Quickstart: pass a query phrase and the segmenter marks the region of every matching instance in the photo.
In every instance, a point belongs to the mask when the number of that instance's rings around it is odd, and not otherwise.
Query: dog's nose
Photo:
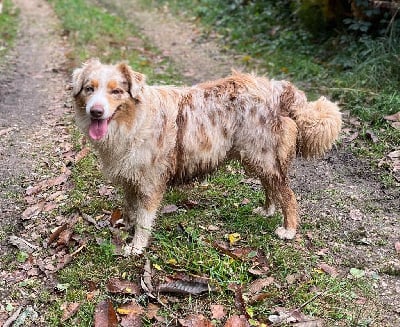
[[[104,113],[104,109],[103,106],[99,105],[95,104],[97,105],[93,105],[90,109],[90,115],[94,118],[100,118],[102,117]]]

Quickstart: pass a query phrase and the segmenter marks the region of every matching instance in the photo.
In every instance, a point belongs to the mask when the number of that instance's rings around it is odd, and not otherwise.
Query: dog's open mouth
[[[108,128],[109,119],[91,119],[91,122],[89,128],[89,136],[94,140],[99,140],[101,139],[107,134]]]
[[[119,106],[114,112],[111,117],[110,117],[106,119],[97,119],[91,118],[91,122],[89,128],[89,135],[92,139],[97,141],[102,139],[107,133],[108,129],[108,126],[110,122],[114,117],[116,113],[120,108]]]

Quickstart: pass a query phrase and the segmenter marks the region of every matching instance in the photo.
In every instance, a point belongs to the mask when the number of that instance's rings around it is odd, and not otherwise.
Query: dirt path
[[[16,47],[9,53],[6,63],[0,69],[0,182],[1,187],[0,200],[0,251],[1,255],[0,268],[0,325],[4,322],[8,315],[5,310],[7,304],[13,304],[13,298],[21,291],[10,281],[13,277],[12,272],[5,264],[7,256],[15,252],[15,247],[10,246],[8,239],[11,234],[18,235],[25,234],[28,241],[34,242],[34,234],[29,232],[29,224],[23,224],[21,220],[21,214],[24,208],[23,197],[26,186],[33,181],[44,177],[37,174],[41,166],[51,165],[56,155],[53,151],[52,140],[57,139],[57,122],[65,112],[66,85],[67,77],[64,68],[66,46],[60,36],[60,27],[57,19],[48,3],[43,0],[14,0],[15,5],[20,9],[20,30]]]
[[[303,222],[311,227],[309,235],[323,241],[334,257],[337,268],[345,276],[352,267],[361,269],[374,280],[373,285],[379,295],[376,303],[366,303],[366,309],[376,306],[381,318],[380,326],[400,326],[400,261],[393,244],[399,240],[400,230],[399,187],[385,188],[379,180],[379,173],[372,170],[369,163],[352,156],[345,142],[336,150],[331,152],[325,159],[311,162],[298,161],[293,171],[293,185],[300,199]],[[13,195],[24,190],[28,182],[41,177],[34,174],[41,165],[60,165],[54,145],[58,135],[58,120],[65,111],[64,104],[66,97],[65,87],[69,78],[63,71],[65,45],[60,37],[58,22],[46,0],[15,0],[16,5],[21,9],[21,31],[16,49],[10,54],[8,64],[0,69],[0,176],[1,184],[0,207],[0,253],[8,253],[10,247],[6,239],[12,233],[25,236],[29,242],[29,224],[22,224],[20,219],[23,208],[19,198]],[[178,22],[168,15],[144,11],[134,1],[116,0],[110,6],[109,1],[101,0],[105,7],[120,14],[124,13],[132,22],[140,26],[144,34],[165,53],[169,55],[182,70],[188,84],[226,75],[232,67],[240,67],[234,56],[221,52],[215,42],[203,40],[198,29],[192,24]],[[9,317],[5,309],[13,290],[6,284],[0,282],[0,323]],[[6,277],[0,274],[0,280]]]

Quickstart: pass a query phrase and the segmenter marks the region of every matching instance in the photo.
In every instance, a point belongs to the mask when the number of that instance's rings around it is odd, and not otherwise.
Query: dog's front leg
[[[163,194],[159,192],[154,191],[151,195],[147,195],[140,194],[137,199],[137,210],[135,216],[135,230],[133,239],[131,244],[127,245],[125,248],[125,255],[137,254],[141,254],[147,246],[151,235],[151,231],[156,217],[157,210],[159,207]]]
[[[136,189],[132,186],[128,184],[127,184],[123,186],[124,192],[124,204],[123,215],[124,221],[126,225],[126,229],[129,230],[133,229],[136,224],[138,208],[138,193]]]

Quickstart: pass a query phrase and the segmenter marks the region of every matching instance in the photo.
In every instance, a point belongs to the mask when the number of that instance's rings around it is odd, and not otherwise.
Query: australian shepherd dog
[[[288,81],[278,81],[234,71],[231,76],[186,87],[147,85],[145,75],[132,70],[127,64],[106,65],[95,59],[91,59],[73,72],[73,93],[77,125],[90,140],[100,159],[106,176],[123,188],[125,201],[124,218],[127,224],[135,229],[132,243],[125,248],[126,255],[142,253],[148,244],[158,208],[168,186],[186,182],[210,172],[228,160],[239,160],[248,174],[259,178],[265,192],[265,205],[256,211],[266,216],[273,215],[276,205],[280,206],[283,216],[283,226],[275,230],[280,239],[291,239],[295,236],[299,220],[296,198],[289,185],[288,169],[296,154],[306,158],[322,156],[332,145],[338,137],[341,127],[341,115],[337,106],[323,97],[313,102],[308,102],[305,94]]]

